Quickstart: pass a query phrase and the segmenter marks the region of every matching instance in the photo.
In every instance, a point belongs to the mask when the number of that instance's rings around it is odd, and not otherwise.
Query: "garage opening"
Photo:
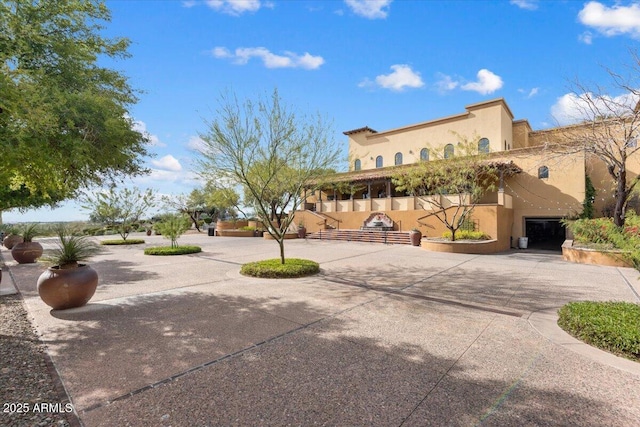
[[[525,218],[525,230],[529,248],[545,250],[561,251],[562,245],[566,237],[566,228],[561,222],[562,218],[558,217],[551,217],[547,218]]]

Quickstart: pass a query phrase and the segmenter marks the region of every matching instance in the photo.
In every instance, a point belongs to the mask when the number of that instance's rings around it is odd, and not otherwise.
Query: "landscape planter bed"
[[[254,231],[252,230],[246,230],[226,229],[219,229],[218,231],[218,235],[222,237],[254,237]]]
[[[630,263],[624,259],[620,251],[606,251],[582,247],[577,247],[573,245],[573,240],[565,240],[562,246],[562,256],[565,261],[577,263],[590,264],[619,267],[633,267]]]
[[[296,239],[298,238],[298,234],[297,232],[295,233],[286,233],[284,237],[284,239]],[[273,238],[268,232],[264,232],[263,238],[269,240],[274,240]]]
[[[504,251],[497,240],[460,240],[454,241],[430,239],[422,239],[421,246],[424,249],[436,252],[469,254],[490,254]]]

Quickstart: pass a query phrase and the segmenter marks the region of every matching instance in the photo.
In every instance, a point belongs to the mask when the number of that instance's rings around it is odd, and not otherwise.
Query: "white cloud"
[[[357,15],[370,19],[385,19],[388,14],[388,10],[392,0],[345,0],[345,4]]]
[[[526,98],[529,99],[535,96],[539,93],[539,89],[540,88],[536,87],[526,91],[528,90],[522,89],[518,89],[518,92],[523,94],[527,93]]]
[[[459,82],[453,80],[451,76],[440,73],[436,73],[439,78],[435,85],[439,92],[444,92],[453,90],[459,86]]]
[[[183,0],[182,3],[183,7],[188,8],[190,8],[196,5],[197,4],[195,0]]]
[[[421,78],[420,73],[413,71],[410,66],[403,64],[397,64],[389,67],[394,71],[387,75],[380,75],[375,78],[375,84],[383,88],[395,91],[401,91],[407,88],[415,88],[422,87],[424,83]],[[366,79],[358,85],[361,87],[368,86],[374,84],[370,80]]]
[[[167,155],[157,160],[153,160],[152,163],[157,168],[164,170],[177,172],[182,170],[182,166],[176,158],[171,155]]]
[[[206,143],[198,136],[191,136],[188,141],[187,143],[187,147],[192,150],[197,152],[201,152],[205,149],[206,145]]]
[[[610,114],[621,114],[634,109],[640,100],[640,96],[633,94],[624,94],[616,97],[602,96],[599,97],[591,93],[586,93],[579,96],[573,93],[568,93],[557,99],[556,103],[551,108],[551,113],[558,124],[565,125],[593,119],[597,116],[602,116]],[[586,98],[590,98],[593,102],[587,102]]]
[[[510,3],[522,9],[529,10],[536,10],[538,7],[538,1],[536,0],[510,0]]]
[[[578,38],[579,41],[588,45],[592,45],[593,35],[591,32],[587,31],[585,31],[585,32],[579,35]]]
[[[147,131],[146,123],[141,121],[133,120],[133,130],[141,133],[147,137],[149,141],[148,144],[151,146],[163,147],[167,144],[162,143],[157,135],[152,134]]]
[[[273,3],[269,2],[263,2],[259,0],[207,0],[206,3],[210,8],[220,12],[235,16],[238,16],[244,13],[248,12],[252,13],[258,11],[261,7],[273,8]]]
[[[286,50],[283,55],[276,55],[264,47],[238,48],[232,53],[226,47],[215,47],[211,52],[214,57],[218,58],[233,59],[236,64],[242,65],[247,64],[250,59],[254,57],[261,59],[266,68],[292,68],[315,69],[319,68],[326,61],[320,56],[314,56],[306,52],[302,56]]]
[[[465,84],[461,86],[461,89],[469,91],[474,91],[484,95],[492,93],[501,88],[502,88],[503,84],[501,77],[486,69],[481,69],[477,74],[477,81]]]
[[[607,37],[627,34],[634,38],[640,38],[640,4],[634,3],[628,6],[623,6],[618,4],[608,7],[596,1],[591,1],[585,5],[578,15],[579,21],[583,24],[596,30]]]

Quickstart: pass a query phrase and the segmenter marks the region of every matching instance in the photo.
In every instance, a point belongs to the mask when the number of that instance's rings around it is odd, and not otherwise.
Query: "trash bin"
[[[208,236],[213,236],[216,234],[214,234],[215,232],[215,228],[212,226],[211,225],[208,229]]]
[[[527,249],[528,245],[528,237],[520,237],[518,243],[518,247],[521,249]]]

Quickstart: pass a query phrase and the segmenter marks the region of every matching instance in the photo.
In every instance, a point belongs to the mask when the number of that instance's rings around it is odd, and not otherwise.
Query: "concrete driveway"
[[[566,302],[578,300],[621,300],[640,302],[639,273],[632,269],[569,264],[556,254],[517,251],[496,255],[462,255],[433,253],[414,247],[342,242],[287,240],[286,256],[313,259],[321,264],[321,275],[302,279],[274,280],[248,278],[238,274],[242,262],[278,257],[277,243],[256,238],[225,238],[186,234],[179,242],[203,246],[200,254],[176,257],[143,256],[142,247],[111,247],[91,263],[101,277],[97,293],[85,308],[52,312],[38,297],[34,284],[43,267],[38,265],[10,265],[11,272],[84,426],[328,425],[332,426],[549,425],[614,426],[637,425],[640,418],[640,365],[585,346],[570,338],[555,325],[555,311]],[[167,244],[158,235],[146,238],[148,245]]]

